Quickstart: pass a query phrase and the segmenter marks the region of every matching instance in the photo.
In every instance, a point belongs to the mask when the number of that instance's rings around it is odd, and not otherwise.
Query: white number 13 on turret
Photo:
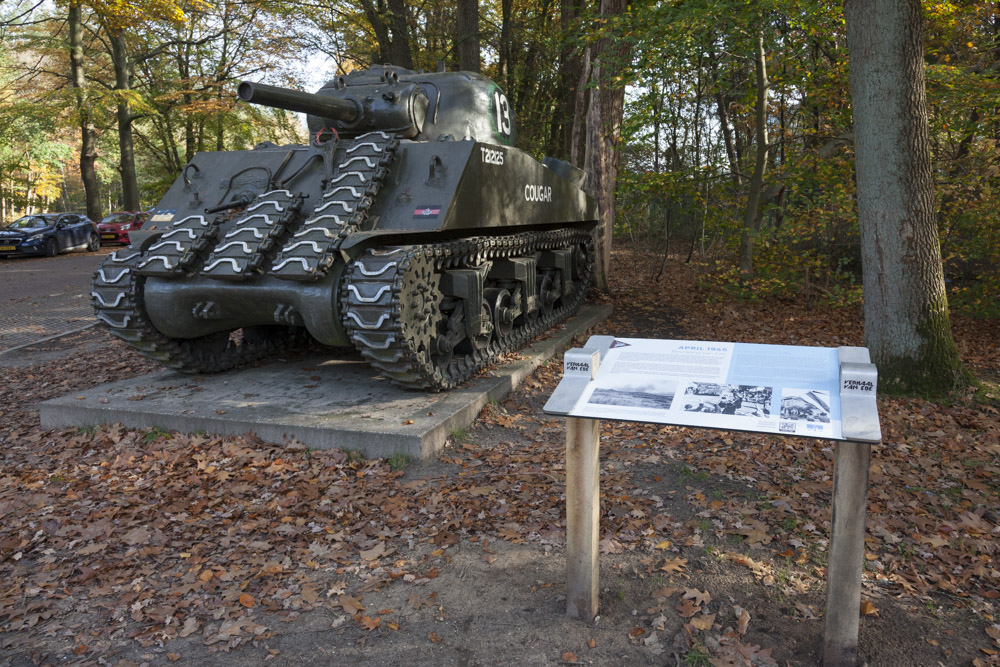
[[[496,120],[497,132],[504,137],[509,137],[511,133],[511,120],[509,103],[505,95],[499,91],[494,91],[494,105]]]

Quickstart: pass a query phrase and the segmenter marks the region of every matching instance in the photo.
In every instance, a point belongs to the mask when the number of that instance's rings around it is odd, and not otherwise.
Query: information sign
[[[583,350],[570,350],[564,355],[565,377],[544,408],[547,413],[578,417],[648,422],[843,440],[881,441],[876,402],[877,375],[866,348],[848,347],[833,348],[677,340],[636,339],[594,336]]]

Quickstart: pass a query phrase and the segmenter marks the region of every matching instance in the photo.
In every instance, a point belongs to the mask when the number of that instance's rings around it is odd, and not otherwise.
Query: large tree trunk
[[[741,233],[739,256],[739,265],[741,273],[746,276],[751,276],[753,272],[754,241],[759,225],[758,209],[760,205],[769,148],[767,126],[768,96],[769,84],[766,69],[766,57],[763,45],[763,35],[758,32],[755,50],[756,91],[757,97],[755,108],[756,140],[756,154],[754,170],[750,180],[743,227]]]
[[[480,73],[481,69],[479,29],[479,0],[458,0],[456,10],[456,39],[460,70]]]
[[[93,123],[84,66],[83,31],[80,2],[72,2],[69,7],[68,16],[68,23],[70,42],[70,60],[72,85],[75,90],[77,110],[81,132],[80,168],[85,194],[87,216],[93,220],[98,221],[103,217],[98,182],[95,169],[97,154],[97,134]]]
[[[591,49],[589,45],[584,51],[581,63],[579,82],[575,89],[573,109],[574,113],[570,141],[570,156],[569,160],[574,166],[585,168],[587,136],[586,128],[587,110],[589,106],[589,92],[587,88],[591,70]]]
[[[501,0],[501,29],[500,34],[498,79],[509,94],[513,90],[514,82],[513,73],[512,29],[512,0]]]
[[[120,95],[116,109],[119,139],[120,155],[119,169],[122,183],[124,210],[135,211],[140,210],[140,204],[134,156],[131,109],[125,97]],[[121,95],[131,89],[130,67],[123,35],[119,33],[110,37],[112,48],[112,57],[116,79],[115,90]]]
[[[598,202],[600,219],[597,231],[597,252],[595,272],[595,285],[600,291],[609,292],[609,272],[615,208],[615,191],[620,155],[621,129],[624,107],[624,85],[619,78],[628,48],[624,40],[615,40],[611,33],[602,36],[592,47],[591,86],[586,125],[586,142],[585,169],[587,173],[586,190]],[[613,22],[625,12],[626,0],[600,0],[600,14],[605,21]]]
[[[844,9],[847,29],[857,177],[857,191],[864,284],[865,341],[878,368],[881,387],[895,392],[946,393],[968,381],[952,336],[939,247],[929,149],[929,136],[921,36],[921,6],[919,0],[845,0]]]
[[[389,55],[391,64],[414,70],[408,21],[408,10],[403,0],[388,0],[389,19],[388,23],[392,36]]]
[[[375,33],[379,48],[379,59],[385,63],[413,69],[407,18],[408,14],[403,0],[387,0],[387,4],[380,0],[377,5],[370,0],[361,0],[362,7]]]
[[[571,40],[574,35],[581,7],[579,0],[561,0],[560,26],[564,42],[560,56],[560,97],[559,106],[563,133],[561,154],[569,158],[583,154],[583,145],[580,139],[583,135],[577,127],[584,122],[584,118],[575,114],[577,99],[577,91],[581,84],[581,75],[583,71],[583,57],[576,45]],[[576,147],[573,143],[574,139],[579,143]],[[572,164],[579,165],[578,161]]]

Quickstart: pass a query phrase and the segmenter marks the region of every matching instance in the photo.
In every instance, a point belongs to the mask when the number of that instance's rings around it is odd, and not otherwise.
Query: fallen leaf
[[[429,632],[428,637],[433,643],[438,644],[442,644],[443,638],[438,633],[431,631],[433,632]]]
[[[717,614],[712,614],[710,615],[705,615],[692,617],[689,622],[699,630],[708,630],[712,628]]]
[[[563,662],[574,663],[578,661],[577,656],[573,653],[569,651],[565,651],[562,655],[561,658]]]
[[[247,593],[240,594],[239,600],[240,604],[247,608],[252,608],[256,603],[255,598],[251,595]]]
[[[91,555],[99,552],[107,548],[108,544],[98,543],[93,543],[89,545],[78,550],[77,553],[79,555]]]
[[[875,606],[871,601],[866,600],[861,603],[860,612],[863,615],[870,615],[879,616],[878,610]]]
[[[372,618],[359,614],[355,618],[363,629],[370,631],[374,630],[381,625],[381,617]]]
[[[387,550],[387,548],[384,542],[380,542],[370,549],[361,551],[360,554],[364,560],[369,561],[377,559],[394,551],[394,549]]]
[[[188,616],[178,633],[179,637],[183,638],[187,637],[197,631],[199,627],[198,619],[193,616]]]
[[[668,549],[671,545],[671,540],[663,540],[655,545],[653,549],[659,550],[663,550]]]
[[[678,557],[667,561],[661,565],[659,569],[666,572],[679,572],[685,568],[687,564],[687,559]]]
[[[343,595],[345,596],[339,596],[333,606],[340,606],[347,614],[356,615],[358,612],[366,610],[362,604],[360,599],[354,597]]]
[[[590,638],[586,643],[588,647],[592,649],[596,647],[596,641],[594,638]]]
[[[414,424],[414,420],[412,419],[407,419],[402,422],[402,425],[410,425]]]
[[[690,599],[696,604],[701,605],[708,604],[712,599],[711,594],[706,591],[702,592],[694,588],[685,588],[682,597]]]
[[[702,607],[687,599],[682,599],[675,604],[675,608],[682,617],[689,618],[702,611]]]
[[[179,660],[181,656],[179,655],[181,654],[170,652],[172,653],[167,653],[166,656],[170,661],[175,662]]]
[[[151,534],[149,530],[145,527],[141,526],[132,529],[121,539],[126,543],[133,546],[140,544],[144,544],[148,542]]]
[[[734,605],[734,612],[737,618],[737,630],[740,635],[745,635],[747,631],[751,616],[748,611],[737,605]]]
[[[657,598],[665,599],[670,597],[677,593],[680,589],[672,587],[663,587],[656,590],[652,592],[652,597]]]
[[[795,605],[796,609],[802,613],[804,619],[808,620],[817,619],[820,617],[812,606],[798,601]]]

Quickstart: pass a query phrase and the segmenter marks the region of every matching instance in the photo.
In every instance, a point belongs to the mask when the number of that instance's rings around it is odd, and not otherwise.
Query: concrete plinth
[[[545,360],[564,350],[573,336],[584,332],[610,315],[611,306],[585,305],[578,314],[550,333],[548,337],[520,351],[521,359],[494,367],[486,376],[450,392],[430,393],[402,389],[381,378],[359,356],[332,360],[327,357],[303,358],[214,375],[189,375],[167,370],[71,394],[40,404],[40,415],[43,428],[119,423],[131,428],[158,428],[186,432],[202,431],[224,435],[255,433],[264,440],[278,442],[291,436],[313,449],[341,448],[358,449],[370,458],[402,453],[423,461],[439,452],[450,432],[469,426],[490,400],[499,400]]]

